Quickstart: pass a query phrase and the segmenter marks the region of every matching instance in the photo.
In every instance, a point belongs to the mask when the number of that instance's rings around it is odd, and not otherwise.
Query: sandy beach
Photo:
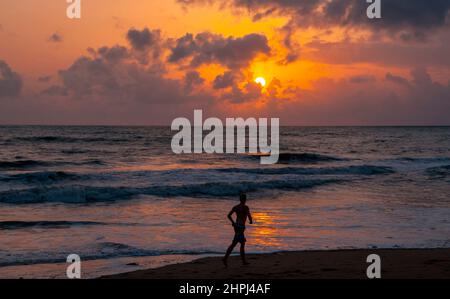
[[[366,270],[369,264],[365,261],[370,254],[378,254],[382,260],[382,278],[393,279],[450,279],[450,249],[374,249],[372,250],[307,251],[303,252],[284,252],[269,254],[249,255],[250,266],[242,266],[239,257],[234,256],[230,260],[228,269],[224,267],[220,257],[203,258],[189,263],[171,265],[160,268],[102,277],[108,279],[367,279]]]

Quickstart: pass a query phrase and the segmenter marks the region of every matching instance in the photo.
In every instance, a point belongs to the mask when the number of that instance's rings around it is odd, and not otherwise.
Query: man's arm
[[[252,216],[250,212],[250,210],[248,207],[248,217],[250,224],[253,224],[253,220]]]
[[[234,207],[229,213],[227,217],[228,217],[228,218],[231,222],[234,227],[235,223],[232,217],[233,213],[235,212],[234,209]]]

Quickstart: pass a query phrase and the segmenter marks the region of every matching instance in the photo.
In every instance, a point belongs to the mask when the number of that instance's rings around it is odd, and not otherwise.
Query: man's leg
[[[224,258],[223,257],[223,261],[226,267],[228,266],[228,259],[234,249],[237,244],[236,240],[235,242],[234,240],[231,245],[229,247]]]
[[[245,242],[242,242],[241,244],[240,251],[242,262],[244,265],[248,265],[250,264],[246,261],[245,250]]]

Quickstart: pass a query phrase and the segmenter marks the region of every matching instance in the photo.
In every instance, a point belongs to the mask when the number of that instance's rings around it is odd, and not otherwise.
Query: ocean
[[[83,277],[93,277],[192,260],[200,256],[222,255],[233,237],[233,231],[225,216],[238,201],[239,192],[248,192],[249,205],[256,223],[247,230],[247,252],[262,253],[279,251],[366,248],[425,248],[450,247],[450,127],[282,127],[280,134],[281,156],[277,165],[261,165],[259,157],[247,154],[217,155],[202,154],[174,155],[170,147],[173,134],[168,127],[0,126],[0,278],[37,277],[65,277],[67,255],[77,254],[82,258]]]

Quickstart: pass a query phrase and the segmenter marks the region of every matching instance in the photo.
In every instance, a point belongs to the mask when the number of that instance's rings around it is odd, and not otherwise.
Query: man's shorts
[[[235,224],[234,226],[235,234],[233,242],[238,243],[245,243],[246,241],[245,234],[245,229],[246,229],[245,225],[243,225]]]

